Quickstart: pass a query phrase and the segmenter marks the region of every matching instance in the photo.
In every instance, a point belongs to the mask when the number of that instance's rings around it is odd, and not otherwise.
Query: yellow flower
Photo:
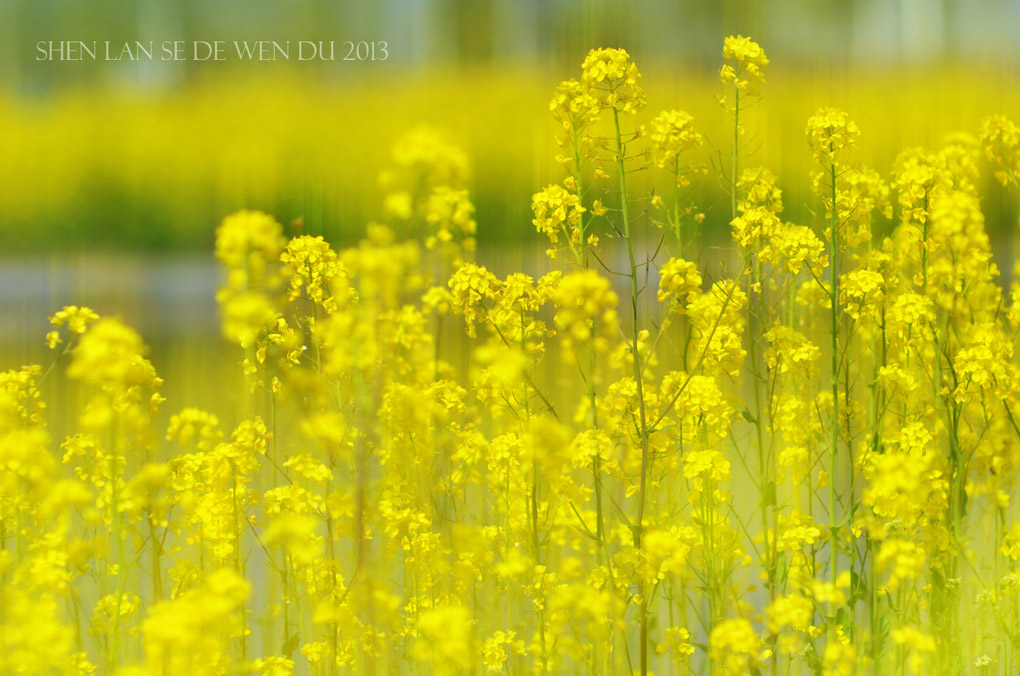
[[[293,676],[294,670],[294,662],[286,657],[276,656],[256,659],[252,664],[252,668],[262,676]]]
[[[937,649],[935,638],[914,627],[908,626],[893,628],[890,634],[894,644],[909,652],[910,656],[907,662],[909,670],[914,673],[925,673],[924,666],[924,654],[929,653],[934,653]]]
[[[833,640],[826,644],[822,662],[822,676],[853,676],[858,665],[857,652],[853,644],[848,641]]]
[[[635,64],[631,61],[630,56],[625,49],[605,48],[590,50],[582,65],[582,77],[581,82],[585,90],[598,100],[602,107],[631,115],[641,111],[645,105],[644,93],[638,83],[641,76]]]
[[[601,106],[598,98],[594,96],[578,80],[567,80],[559,84],[549,105],[549,109],[555,120],[559,122],[565,131],[582,131],[598,120]]]
[[[62,622],[58,602],[59,597],[49,593],[31,595],[18,585],[5,584],[4,612],[0,617],[0,674],[23,675],[72,673],[76,662],[80,663],[81,659],[72,654],[73,634],[71,627]]]
[[[760,45],[748,37],[731,35],[725,38],[722,54],[724,59],[731,60],[733,64],[725,64],[720,71],[720,78],[723,83],[728,83],[732,82],[738,91],[746,91],[751,95],[757,94],[756,85],[765,83],[763,68],[769,64],[769,60]]]
[[[422,186],[427,191],[436,186],[444,185],[456,189],[463,188],[468,177],[469,165],[467,156],[462,149],[451,143],[445,131],[431,125],[420,124],[401,136],[392,146],[391,157],[397,170],[383,172],[379,178],[379,184],[388,191],[404,189],[409,193]]]
[[[674,661],[681,662],[686,661],[695,651],[695,647],[689,643],[690,635],[686,629],[677,627],[668,627],[663,631],[664,637],[663,641],[656,646],[656,652],[659,654],[669,654]]]
[[[310,300],[324,308],[326,312],[336,311],[336,302],[333,298],[331,286],[337,277],[347,273],[337,261],[337,255],[320,235],[315,237],[305,235],[293,238],[287,243],[286,250],[280,255],[280,261],[287,266],[290,276],[290,300],[298,299],[304,293]]]
[[[74,333],[80,334],[84,333],[88,326],[95,321],[99,319],[99,315],[89,308],[84,306],[80,307],[74,305],[70,305],[55,313],[50,319],[51,324],[58,328],[65,325]]]
[[[995,177],[1004,185],[1012,184],[1017,187],[1020,174],[1020,129],[1010,120],[1002,115],[993,115],[982,121],[980,133],[981,141],[984,147],[986,156],[996,167]]]
[[[478,316],[479,305],[485,301],[493,299],[500,283],[496,277],[483,267],[468,263],[460,267],[450,278],[449,283],[451,295],[451,304],[454,311],[464,316],[467,326],[468,336],[475,336],[475,322]],[[487,312],[483,306],[482,311]]]
[[[660,303],[670,299],[671,309],[683,313],[684,305],[701,294],[702,278],[695,264],[680,258],[671,258],[661,266],[658,296]]]
[[[782,325],[776,325],[767,332],[765,337],[769,344],[765,355],[765,359],[770,368],[780,374],[784,374],[792,371],[810,379],[816,371],[814,366],[821,356],[821,351],[819,347],[813,344],[800,332]]]
[[[557,184],[552,184],[532,197],[532,207],[535,217],[532,221],[538,232],[546,235],[555,246],[562,234],[570,245],[576,248],[581,244],[581,224],[582,214],[586,212],[578,196]]]
[[[652,143],[653,159],[660,168],[670,167],[679,173],[680,168],[679,161],[680,155],[701,146],[703,142],[703,136],[694,129],[692,116],[685,111],[675,110],[667,110],[659,114],[651,123],[650,139]]]
[[[598,351],[608,350],[608,338],[616,333],[618,321],[616,309],[618,298],[607,279],[593,270],[585,270],[564,276],[553,295],[552,299],[557,308],[555,317],[556,325],[561,329],[565,349],[569,349],[576,344],[594,341],[592,347]]]
[[[81,338],[68,368],[68,376],[94,385],[109,392],[122,393],[133,387],[142,386],[154,389],[162,383],[150,362],[142,356],[145,350],[140,336],[132,329],[115,319],[97,320]]]
[[[869,270],[856,270],[841,276],[838,284],[839,294],[838,302],[843,306],[846,314],[856,320],[860,320],[863,315],[874,317],[878,312],[878,306],[884,298],[884,279],[880,273]]]
[[[688,526],[665,529],[654,529],[646,531],[642,538],[642,554],[645,560],[644,571],[642,577],[646,583],[652,583],[665,579],[670,573],[683,573],[686,563],[688,554],[697,538],[696,530]]]
[[[793,553],[803,550],[803,548],[814,544],[820,539],[822,531],[809,514],[795,510],[788,515],[782,513],[779,517],[779,535],[776,542],[778,550]]]
[[[743,618],[731,618],[720,621],[713,627],[709,640],[709,653],[720,673],[734,676],[750,673],[751,669],[761,665],[761,640],[749,621]]]
[[[782,192],[776,184],[778,179],[771,171],[762,167],[743,170],[738,180],[739,193],[742,197],[737,210],[743,212],[756,208],[764,208],[776,214],[783,212]]]
[[[1015,561],[1020,559],[1020,524],[1014,522],[1011,526],[1009,531],[1003,535],[1000,551],[1003,555]]]
[[[198,586],[188,590],[173,599],[156,604],[150,608],[141,628],[145,650],[145,665],[155,673],[186,673],[198,676],[212,676],[228,671],[231,663],[228,648],[232,639],[247,632],[240,610],[248,598],[250,584],[233,571],[226,568],[207,574]]]
[[[260,211],[242,210],[224,218],[216,233],[216,257],[228,268],[263,266],[268,262],[277,260],[286,243],[280,224],[272,216]]]
[[[775,212],[765,207],[755,207],[745,211],[731,221],[733,241],[755,253],[768,242],[782,226]]]
[[[810,626],[814,611],[814,606],[811,600],[797,593],[793,593],[776,599],[766,609],[769,631],[776,635],[785,628],[790,627],[801,632],[806,632]]]
[[[806,130],[808,144],[816,160],[826,166],[838,163],[844,151],[854,148],[860,132],[856,124],[850,120],[845,112],[831,107],[821,107],[815,115],[809,118]]]
[[[0,432],[21,427],[45,427],[45,404],[38,389],[37,383],[42,375],[42,369],[37,365],[30,365],[17,370],[0,372]]]
[[[732,377],[736,377],[747,353],[743,346],[743,333],[745,328],[744,309],[747,302],[747,294],[732,280],[723,280],[715,283],[707,292],[701,294],[688,304],[687,310],[693,329],[694,340],[692,346],[696,354],[704,353],[704,364],[710,368],[718,367]]]
[[[828,262],[828,257],[825,253],[825,245],[809,227],[787,223],[775,228],[769,241],[758,253],[759,260],[766,263],[781,264],[790,274],[796,274],[805,266],[817,276],[821,275]]]
[[[902,540],[893,539],[882,542],[876,560],[877,570],[889,572],[888,586],[890,590],[895,592],[902,581],[912,581],[920,579],[926,559],[924,551],[916,543]]]
[[[908,292],[896,296],[887,311],[887,333],[901,346],[920,346],[925,344],[934,337],[933,328],[936,319],[932,299],[916,293]]]
[[[693,487],[700,492],[704,489],[705,480],[717,482],[730,478],[730,463],[719,451],[712,449],[694,449],[687,452],[683,471],[684,477],[692,481]]]
[[[431,249],[455,243],[467,251],[474,250],[474,237],[476,230],[476,223],[473,217],[475,209],[469,198],[467,190],[458,190],[443,186],[437,186],[425,202],[425,220],[434,230],[426,239],[426,246]],[[460,249],[452,249],[449,253],[452,259],[458,255]]]
[[[414,653],[418,658],[428,660],[439,674],[450,674],[461,673],[469,667],[473,656],[470,621],[471,615],[468,609],[462,606],[445,605],[433,608],[422,613],[419,620],[421,636],[414,648]]]
[[[698,426],[703,425],[713,434],[724,437],[729,433],[733,415],[733,408],[724,396],[713,376],[694,375],[687,379],[686,375],[681,373],[669,373],[663,380],[663,392],[668,393],[680,384],[686,382],[685,390],[676,398],[675,410],[685,427],[685,435],[695,436],[698,432]]]
[[[171,416],[167,430],[166,439],[176,441],[186,450],[210,451],[222,440],[223,434],[219,427],[219,422],[216,416],[196,408],[187,408]]]
[[[496,631],[493,636],[485,640],[482,647],[482,661],[488,671],[495,672],[503,671],[507,660],[515,655],[525,655],[525,641],[516,638],[516,631]]]

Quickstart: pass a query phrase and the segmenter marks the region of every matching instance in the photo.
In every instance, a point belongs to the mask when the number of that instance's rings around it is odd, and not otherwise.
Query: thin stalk
[[[624,147],[620,126],[618,111],[614,107],[613,114],[617,147],[617,157],[619,177],[621,211],[630,269],[632,318],[633,322],[632,338],[632,352],[639,412],[639,431],[641,446],[641,463],[637,519],[632,526],[635,546],[640,551],[643,531],[643,516],[645,505],[649,456],[646,414],[643,393],[641,360],[638,347],[639,324],[638,317],[638,275],[629,218]],[[647,602],[642,584],[641,594],[642,603],[639,609],[640,619],[640,673],[644,676],[648,673],[648,621]]]
[[[153,595],[152,603],[154,604],[162,600],[162,580],[160,560],[161,558],[161,540],[155,536],[155,528],[153,524],[154,517],[151,513],[147,519],[149,522],[149,535],[152,549],[151,558],[152,591]]]
[[[110,432],[111,440],[109,465],[111,488],[111,502],[113,533],[117,566],[116,601],[114,611],[112,640],[108,662],[111,666],[108,673],[113,673],[117,671],[120,650],[121,610],[125,588],[125,581],[127,570],[125,562],[123,524],[119,508],[120,495],[119,488],[120,473],[117,461],[117,416],[113,415],[110,425]],[[113,409],[112,397],[109,405]]]
[[[714,515],[712,514],[711,505],[712,484],[710,480],[702,492],[703,527],[704,553],[706,568],[706,580],[707,614],[705,631],[706,639],[706,644],[709,642],[714,625],[717,611],[715,604],[715,591],[716,587],[715,574],[715,560],[713,536]],[[714,673],[711,655],[711,651],[708,651],[708,674]]]
[[[830,293],[831,315],[831,384],[833,412],[830,427],[828,494],[829,528],[830,534],[830,582],[835,585],[837,578],[838,540],[838,525],[836,519],[836,460],[838,449],[839,425],[839,407],[838,403],[839,387],[838,356],[838,254],[839,250],[837,238],[838,219],[836,209],[836,166],[834,160],[830,165],[831,196],[830,215]]]
[[[775,489],[767,463],[762,418],[763,414],[759,381],[761,377],[758,360],[757,337],[752,333],[749,350],[752,364],[752,384],[755,407],[754,419],[757,446],[761,492],[761,505],[760,512],[763,536],[766,540],[763,549],[763,562],[767,576],[769,603],[775,602],[775,567],[772,552],[772,545],[769,541],[769,511],[771,507],[774,516],[776,500]],[[771,671],[774,675],[778,673],[777,637],[775,633],[770,633]],[[757,294],[759,299],[759,325],[765,325],[765,303],[764,294],[759,290]],[[761,265],[759,261],[752,263],[752,282],[761,283]],[[748,316],[753,318],[751,310],[752,304],[748,302]],[[771,535],[774,541],[777,534],[773,528]],[[768,487],[772,485],[771,496]],[[766,364],[766,380],[768,368]]]
[[[731,162],[731,209],[732,217],[735,218],[737,214],[737,206],[738,200],[737,189],[739,157],[739,114],[740,90],[735,87],[734,118],[733,148]]]
[[[533,554],[535,561],[536,567],[541,566],[541,560],[538,513],[538,503],[539,475],[537,463],[533,461],[532,468],[532,479],[530,509]],[[538,612],[538,618],[541,649],[542,673],[548,673],[548,653],[544,617],[544,609],[540,608]],[[524,309],[520,308],[520,347],[523,357],[527,356],[526,331],[526,319]],[[523,405],[525,416],[525,421],[530,421],[530,395],[527,382],[524,382],[523,397]]]

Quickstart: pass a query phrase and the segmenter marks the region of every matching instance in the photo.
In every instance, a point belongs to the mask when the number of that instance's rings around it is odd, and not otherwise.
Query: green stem
[[[532,479],[530,509],[533,554],[535,561],[536,568],[541,566],[541,560],[538,513],[539,474],[537,461],[532,463]],[[541,651],[542,673],[549,673],[548,654],[543,608],[538,610],[538,617]],[[522,307],[519,314],[520,318],[520,347],[523,357],[527,359],[526,328],[526,316]],[[530,407],[529,403],[530,395],[527,382],[524,382],[523,397],[523,405],[526,421],[530,421]]]
[[[731,210],[732,218],[736,218],[737,214],[738,194],[737,184],[738,180],[739,148],[739,112],[740,90],[735,87],[734,118],[734,123],[733,146],[731,166]]]
[[[775,599],[775,567],[772,552],[773,545],[770,543],[769,514],[770,507],[775,514],[776,490],[767,461],[762,419],[763,415],[759,382],[761,378],[758,360],[757,337],[752,333],[749,350],[752,364],[752,384],[755,406],[754,418],[759,466],[759,480],[761,488],[761,499],[760,512],[762,527],[762,534],[765,539],[763,550],[763,563],[767,576],[768,592],[770,605]],[[770,633],[771,669],[773,674],[778,674],[777,635]],[[759,290],[757,294],[759,302],[758,330],[765,324],[765,295]],[[752,264],[752,290],[761,280],[761,264],[756,259]],[[752,305],[749,301],[748,306],[748,317],[753,320]],[[777,534],[773,528],[771,535],[774,543]],[[766,382],[768,378],[768,367],[766,363]]]
[[[628,257],[630,269],[632,317],[633,326],[632,335],[632,352],[639,412],[641,459],[638,508],[637,518],[632,526],[635,546],[640,551],[643,531],[643,516],[645,505],[649,459],[648,436],[645,407],[643,393],[641,360],[638,347],[639,328],[638,315],[638,275],[629,218],[624,148],[619,119],[619,113],[614,107],[613,114],[617,147],[617,157],[619,177],[621,210],[625,238],[627,243]],[[644,676],[648,673],[648,622],[647,601],[642,584],[641,594],[642,602],[639,609],[640,619],[640,673]]]
[[[120,648],[120,628],[121,609],[125,587],[125,580],[127,572],[125,564],[123,527],[119,507],[119,485],[120,475],[117,459],[117,418],[114,414],[110,424],[111,439],[109,469],[111,485],[111,514],[113,529],[113,539],[115,547],[117,566],[116,601],[114,609],[113,633],[108,660],[110,665],[109,673],[116,673],[118,664]],[[110,406],[113,411],[113,403],[111,398]]]
[[[837,236],[838,222],[836,200],[836,166],[834,160],[830,166],[831,195],[830,216],[830,287],[831,321],[831,385],[833,410],[830,428],[828,499],[830,542],[830,580],[834,586],[837,579],[838,539],[838,525],[836,519],[836,460],[838,451],[839,419],[838,325],[838,247]]]
[[[160,563],[161,555],[161,543],[160,539],[156,537],[155,528],[153,524],[154,519],[154,515],[150,514],[148,518],[149,524],[149,533],[152,549],[151,558],[152,556],[151,567],[153,598],[152,600],[153,604],[158,603],[162,598],[162,592],[161,567]]]

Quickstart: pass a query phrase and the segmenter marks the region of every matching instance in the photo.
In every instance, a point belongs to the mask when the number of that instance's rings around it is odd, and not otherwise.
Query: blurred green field
[[[445,127],[470,156],[480,241],[537,243],[531,223],[530,196],[553,179],[556,169],[548,151],[556,131],[546,107],[554,86],[569,75],[544,68],[526,70],[489,67],[397,75],[375,73],[341,83],[301,76],[298,71],[259,70],[258,77],[206,76],[176,88],[152,91],[112,87],[60,88],[45,96],[5,95],[0,101],[0,134],[5,150],[0,157],[0,244],[7,253],[94,250],[209,251],[215,226],[225,214],[242,207],[261,208],[287,221],[303,216],[307,232],[323,234],[339,246],[358,239],[367,221],[379,217],[380,192],[375,177],[387,164],[390,145],[406,130],[423,121]],[[1015,76],[1001,69],[958,66],[887,70],[857,67],[838,73],[776,67],[770,72],[767,95],[754,114],[746,135],[750,149],[767,139],[753,160],[773,169],[788,197],[785,218],[809,224],[809,155],[803,140],[805,119],[824,103],[844,108],[857,120],[863,133],[857,157],[886,176],[897,151],[906,147],[938,144],[950,132],[975,132],[984,115],[1017,111],[1020,97]],[[644,122],[667,107],[688,110],[708,139],[700,159],[711,166],[713,147],[725,148],[728,119],[714,98],[722,91],[715,72],[699,72],[666,62],[645,67],[649,105]],[[994,237],[1016,224],[1016,208],[986,171],[984,210]],[[726,194],[714,178],[696,185],[694,199],[707,209],[706,231],[727,231]]]

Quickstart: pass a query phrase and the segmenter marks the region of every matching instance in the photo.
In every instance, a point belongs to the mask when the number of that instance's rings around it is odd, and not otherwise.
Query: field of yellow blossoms
[[[805,110],[804,156],[814,191],[811,222],[786,223],[777,175],[755,161],[763,140],[743,133],[764,93],[769,61],[760,45],[742,36],[725,39],[717,103],[731,131],[710,140],[686,111],[667,109],[639,125],[634,117],[648,106],[637,66],[623,49],[594,49],[575,78],[557,85],[548,109],[561,130],[555,154],[562,176],[532,197],[533,224],[549,249],[545,275],[494,275],[474,256],[477,225],[467,183],[468,157],[435,128],[418,127],[399,141],[380,183],[387,197],[358,245],[340,251],[254,210],[227,215],[217,231],[222,329],[246,386],[243,416],[165,401],[142,337],[121,320],[77,305],[55,311],[47,341],[53,361],[0,373],[0,674],[101,674],[111,676],[349,674],[1015,674],[1020,668],[1020,525],[1013,504],[1020,458],[1020,364],[1013,350],[1020,327],[1020,285],[1006,287],[993,260],[978,188],[990,173],[1010,191],[1020,191],[1020,128],[999,115],[932,148],[906,148],[885,177],[854,159],[869,133],[838,109]],[[51,378],[81,393],[80,411],[47,410],[39,388]],[[729,195],[728,213],[705,213],[692,195],[704,180],[720,183]],[[733,234],[723,247],[703,236],[714,219]],[[46,424],[56,416],[73,432],[57,437]]]

